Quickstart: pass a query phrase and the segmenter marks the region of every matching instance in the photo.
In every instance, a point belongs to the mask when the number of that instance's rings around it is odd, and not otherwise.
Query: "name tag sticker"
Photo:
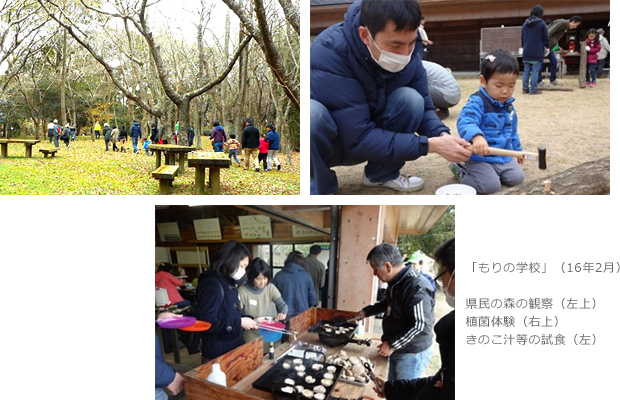
[[[250,300],[249,303],[251,306],[257,306],[258,304],[259,303],[255,300]]]

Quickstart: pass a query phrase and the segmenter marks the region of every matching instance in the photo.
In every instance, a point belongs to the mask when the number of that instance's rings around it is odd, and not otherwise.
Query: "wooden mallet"
[[[538,146],[538,153],[501,149],[489,147],[489,154],[492,155],[505,156],[519,158],[523,157],[526,160],[534,161],[538,160],[539,164],[539,169],[543,170],[547,168],[546,163],[546,146]],[[472,147],[470,146],[466,148],[471,151]]]

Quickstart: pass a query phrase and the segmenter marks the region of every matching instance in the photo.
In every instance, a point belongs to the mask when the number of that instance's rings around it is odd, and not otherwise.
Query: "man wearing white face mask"
[[[419,55],[422,50],[422,41],[418,34],[421,14],[417,0],[363,0],[355,3],[347,11],[344,22],[328,28],[315,39],[311,48],[311,194],[334,194],[338,189],[337,177],[331,167],[342,165],[354,165],[367,162],[362,180],[362,186],[390,188],[404,193],[423,189],[424,181],[418,177],[402,175],[400,171],[406,161],[414,160],[429,153],[436,153],[449,160],[468,160],[472,153],[465,149],[467,142],[450,134],[448,128],[438,119],[429,93],[427,77]]]
[[[434,328],[441,356],[441,368],[435,375],[418,379],[404,380],[385,380],[378,378],[382,390],[375,390],[379,396],[392,400],[455,400],[455,314],[453,310],[438,321]],[[435,260],[440,266],[436,280],[437,284],[441,287],[446,297],[446,302],[454,309],[455,284],[455,239],[453,237],[440,246],[435,253]]]

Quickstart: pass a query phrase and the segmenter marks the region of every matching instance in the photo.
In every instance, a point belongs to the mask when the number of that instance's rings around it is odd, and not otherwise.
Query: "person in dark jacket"
[[[249,262],[250,253],[244,245],[236,241],[229,241],[222,246],[214,256],[212,266],[200,275],[197,290],[197,319],[211,323],[211,328],[202,334],[202,347],[201,351],[203,363],[220,356],[245,343],[242,334],[243,330],[258,329],[258,325],[253,319],[243,316],[236,284],[244,275]]]
[[[195,136],[195,131],[193,127],[191,125],[188,129],[188,143],[190,147],[191,145],[192,147]]]
[[[344,21],[323,31],[313,42],[311,48],[310,91],[310,132],[311,194],[334,194],[338,188],[337,176],[330,168],[334,166],[367,163],[362,181],[363,186],[388,188],[399,191],[413,191],[423,189],[423,179],[403,175],[400,171],[407,161],[414,160],[429,153],[437,153],[447,159],[466,161],[472,153],[464,148],[469,144],[460,138],[450,135],[449,129],[437,117],[429,92],[427,78],[418,53],[422,48],[422,41],[418,34],[421,12],[416,0],[362,0],[350,5]]]
[[[249,118],[246,121],[246,126],[242,133],[242,147],[244,152],[245,162],[245,168],[247,171],[252,163],[256,172],[260,171],[257,159],[258,155],[258,150],[260,138],[260,134],[259,130],[255,127],[253,123],[253,119]]]
[[[134,148],[134,152],[132,153],[136,154],[139,153],[138,145],[138,141],[142,136],[142,132],[141,127],[138,121],[134,120],[133,124],[130,129],[130,136],[132,139],[133,146]]]
[[[155,400],[167,400],[168,396],[163,389],[165,387],[174,395],[180,393],[183,388],[183,380],[182,376],[166,363],[163,357],[158,337],[155,334],[155,396]],[[170,318],[178,318],[183,316],[167,312],[163,312],[158,316],[158,320]]]
[[[106,150],[104,151],[109,151],[109,144],[112,139],[112,130],[109,125],[108,123],[104,123],[103,133],[104,137],[105,144],[106,146]]]
[[[383,282],[388,282],[388,287],[385,300],[364,308],[358,313],[358,317],[366,317],[378,314],[385,313],[382,323],[383,332],[378,352],[381,356],[390,357],[388,379],[418,379],[427,367],[432,356],[432,327],[434,323],[434,316],[435,292],[427,279],[410,266],[404,266],[403,258],[397,247],[387,243],[382,243],[371,250],[367,256],[367,260],[376,276]]]
[[[523,50],[522,56],[524,67],[522,82],[522,92],[525,94],[539,94],[543,92],[538,89],[538,80],[543,60],[549,51],[549,36],[547,26],[542,18],[544,13],[543,6],[537,5],[531,9],[530,16],[524,23],[521,32],[521,43]],[[530,85],[530,75],[531,77],[531,88]]]
[[[213,129],[210,138],[213,144],[214,152],[223,152],[224,143],[227,141],[226,136],[224,128],[220,124],[217,120],[213,122]]]
[[[267,157],[267,168],[270,172],[272,170],[274,163],[278,171],[282,170],[281,169],[281,165],[277,157],[277,154],[280,149],[280,135],[276,130],[274,124],[270,124],[266,126],[269,130],[267,136],[267,140],[269,144],[269,149]]]
[[[441,369],[433,376],[410,380],[390,380],[386,382],[382,378],[378,378],[382,390],[374,390],[382,397],[392,400],[455,400],[455,311],[453,310],[438,321],[434,329],[439,347],[441,359]],[[444,292],[448,305],[454,309],[455,279],[455,241],[453,237],[441,245],[435,253],[436,263],[440,265],[438,276],[434,279]]]
[[[156,123],[153,123],[152,125],[151,134],[150,139],[151,137],[151,142],[154,144],[158,142],[159,134],[158,128]]]
[[[284,264],[284,268],[273,277],[273,283],[280,292],[284,301],[288,306],[288,318],[290,319],[312,307],[317,304],[317,300],[313,282],[311,276],[304,268],[304,258],[302,254],[296,251],[292,251],[287,257]]]
[[[581,17],[575,15],[568,20],[562,19],[554,20],[548,27],[549,40],[550,40],[549,48],[552,49],[559,44],[559,40],[564,36],[567,30],[576,30],[581,24]],[[557,59],[554,52],[551,50],[547,56],[550,62],[550,84],[556,86],[562,86],[562,84],[556,80],[557,74]],[[542,75],[539,75],[539,87],[542,82]]]
[[[128,136],[126,130],[125,125],[122,125],[120,130],[119,137],[119,141],[121,144],[120,151],[122,152],[126,152],[125,145]]]

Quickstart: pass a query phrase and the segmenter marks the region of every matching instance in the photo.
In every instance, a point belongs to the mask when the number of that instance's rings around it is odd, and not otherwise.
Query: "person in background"
[[[586,85],[592,88],[596,86],[597,68],[598,61],[597,54],[601,48],[601,44],[599,40],[599,35],[595,28],[591,28],[588,32],[588,36],[585,41],[585,49],[587,53]]]
[[[455,311],[453,310],[437,322],[434,329],[441,357],[441,366],[439,371],[433,376],[409,380],[390,380],[386,382],[383,378],[377,377],[381,389],[374,389],[379,396],[391,400],[455,400]],[[439,267],[438,276],[434,279],[445,295],[446,301],[451,308],[455,308],[455,241],[453,237],[441,245],[436,251],[434,257]]]
[[[71,136],[71,132],[68,122],[65,126],[65,128],[61,137],[67,148],[69,147],[69,144]]]
[[[109,151],[109,144],[112,139],[112,131],[108,123],[104,123],[103,133],[104,135],[104,139],[106,147],[106,152]]]
[[[159,131],[156,123],[153,123],[152,126],[150,138],[152,143],[157,143],[159,135]]]
[[[116,125],[113,125],[112,128],[112,135],[113,151],[119,151],[119,149],[117,145],[117,143],[119,139],[120,132]]]
[[[230,139],[224,144],[228,147],[230,162],[231,166],[233,163],[233,158],[239,167],[241,166],[241,162],[237,156],[238,149],[240,144],[236,139],[236,135],[234,133],[230,133]]]
[[[150,138],[148,137],[147,136],[144,140],[143,147],[144,150],[146,155],[148,156],[152,155],[149,152],[149,145],[152,143]]]
[[[384,357],[389,357],[389,366],[388,379],[412,379],[419,378],[426,369],[432,356],[432,328],[434,321],[435,292],[428,280],[415,271],[411,266],[405,266],[400,251],[393,244],[383,243],[374,247],[367,256],[367,261],[373,271],[374,275],[382,281],[388,283],[388,288],[385,300],[363,308],[356,316],[364,318],[378,314],[385,313],[382,323],[383,332],[381,338],[381,343],[378,347],[378,354]]]
[[[54,122],[54,129],[53,134],[54,144],[56,148],[59,148],[59,140],[62,133],[62,129],[57,119],[54,119],[53,124]]]
[[[156,333],[155,337],[156,341],[155,348],[155,400],[167,400],[168,396],[163,388],[167,388],[172,395],[176,395],[182,391],[183,387],[183,380],[182,376],[166,363],[163,357],[159,340]],[[167,312],[159,313],[157,320],[161,320],[171,318],[179,318],[183,316]]]
[[[119,141],[121,144],[120,152],[126,152],[125,145],[127,138],[127,132],[125,126],[126,125],[122,125],[120,130],[119,137]]]
[[[191,145],[192,147],[195,136],[195,132],[193,127],[191,125],[188,129],[188,143],[190,147]]]
[[[134,120],[132,125],[130,129],[130,136],[132,140],[133,147],[134,149],[133,154],[138,154],[139,152],[138,145],[138,141],[142,136],[142,132],[141,127],[138,121]]]
[[[244,314],[255,318],[264,317],[272,317],[278,321],[285,320],[288,312],[288,307],[277,288],[271,283],[272,277],[272,272],[266,262],[259,258],[255,258],[250,264],[247,270],[247,282],[238,289],[241,306]],[[258,331],[254,330],[247,330],[243,332],[243,337],[246,342],[252,341],[259,336]],[[269,343],[264,342],[264,353],[268,352]]]
[[[261,137],[259,144],[259,149],[258,162],[259,168],[262,162],[262,169],[264,172],[268,172],[267,165],[267,158],[269,150],[269,144],[267,140],[267,134],[263,133],[262,132]]]
[[[261,171],[257,162],[257,157],[260,137],[260,133],[258,129],[254,126],[252,118],[247,118],[245,124],[246,125],[242,133],[242,148],[244,152],[245,162],[245,169],[248,170],[252,164],[256,172]]]
[[[481,63],[480,90],[471,95],[462,110],[457,121],[457,128],[461,137],[472,144],[473,156],[464,165],[452,163],[448,166],[460,182],[473,187],[481,194],[489,194],[501,190],[502,184],[512,186],[520,184],[524,179],[524,173],[521,166],[524,161],[523,156],[517,159],[505,156],[489,155],[489,147],[501,149],[522,151],[518,130],[518,117],[513,104],[516,98],[512,97],[518,79],[519,65],[516,59],[509,53],[503,50],[493,50],[487,54]]]
[[[50,119],[50,123],[47,125],[49,141],[51,143],[53,142],[55,131],[55,124],[53,119]]]
[[[223,128],[216,119],[213,123],[213,129],[210,138],[212,142],[213,146],[214,152],[224,152],[223,147],[226,140],[226,134]]]
[[[579,16],[575,15],[568,20],[564,19],[555,19],[548,27],[548,31],[550,44],[549,48],[552,49],[559,44],[559,40],[564,36],[567,30],[576,30],[580,25],[582,20]],[[547,56],[550,62],[550,84],[556,86],[562,86],[562,84],[556,80],[557,74],[557,59],[554,51],[550,51]],[[542,80],[542,74],[539,77],[539,86],[541,86]]]
[[[181,286],[185,283],[183,280],[179,279],[173,275],[174,265],[163,262],[159,264],[155,277],[155,286],[166,289],[170,302],[179,307],[185,307],[191,305],[190,301],[182,298],[177,289],[177,286]]]
[[[535,95],[543,93],[538,88],[538,84],[540,72],[543,60],[549,51],[550,41],[547,26],[542,19],[545,10],[539,5],[535,5],[530,12],[530,17],[523,23],[521,33],[521,45],[523,49],[523,53],[522,57],[524,65],[524,71],[522,81],[522,93]]]
[[[211,267],[200,275],[197,290],[197,309],[196,316],[198,320],[206,321],[212,324],[210,329],[202,333],[202,345],[201,354],[203,363],[220,356],[237,347],[244,344],[242,330],[258,329],[258,324],[251,318],[243,316],[236,283],[244,277],[249,261],[250,254],[247,248],[242,244],[233,240],[224,244],[214,255]]]
[[[601,78],[603,73],[604,66],[607,58],[610,52],[610,46],[608,40],[604,37],[605,31],[601,28],[597,29],[599,41],[601,45],[601,50],[597,54],[597,78]]]
[[[305,263],[304,267],[311,277],[315,288],[317,299],[319,299],[319,293],[320,289],[325,285],[325,278],[326,266],[320,261],[318,259],[322,251],[321,246],[319,245],[313,245],[309,250],[309,255],[305,258],[304,263]]]
[[[71,140],[74,141],[75,141],[76,135],[76,129],[75,125],[70,127],[71,135]]]
[[[274,163],[278,171],[282,170],[281,169],[281,165],[277,157],[277,154],[280,149],[280,137],[279,133],[275,129],[275,127],[272,123],[266,126],[269,130],[267,137],[269,144],[269,152],[267,158],[267,168],[270,172],[272,170]]]
[[[414,260],[410,259],[409,262],[414,269],[416,271],[428,279],[431,284],[433,288],[433,290],[436,290],[436,285],[433,277],[428,274],[422,270],[422,260]]]
[[[292,251],[287,257],[284,263],[284,267],[281,271],[277,273],[272,282],[280,292],[289,309],[288,316],[289,320],[317,304],[316,292],[311,277],[304,268],[305,264],[304,259],[301,253],[297,251]]]
[[[97,139],[99,139],[101,135],[101,126],[99,122],[100,121],[96,121],[96,123],[94,127],[94,132],[96,140]]]
[[[430,47],[434,43],[429,39],[424,27],[425,23],[425,18],[422,14],[420,17],[420,27],[418,28],[418,32],[423,44],[423,50],[419,53],[422,60],[426,60],[429,52],[430,52]]]

